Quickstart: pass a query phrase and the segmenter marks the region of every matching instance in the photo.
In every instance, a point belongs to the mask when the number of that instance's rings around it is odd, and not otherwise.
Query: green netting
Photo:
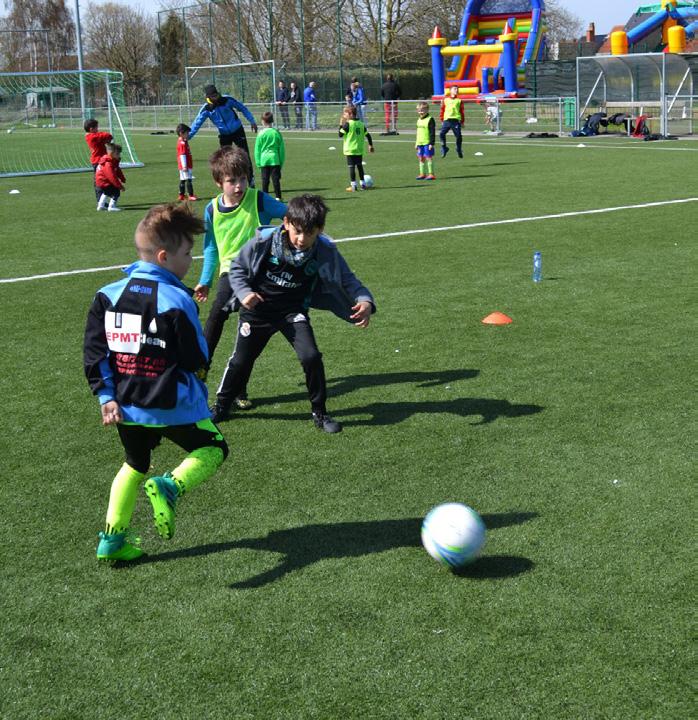
[[[98,119],[100,130],[110,132],[122,147],[122,164],[125,168],[142,166],[136,155],[124,117],[123,78],[122,73],[108,70],[60,71],[29,73],[0,73],[0,177],[67,172],[92,171],[88,148],[84,138],[83,121],[90,116]]]

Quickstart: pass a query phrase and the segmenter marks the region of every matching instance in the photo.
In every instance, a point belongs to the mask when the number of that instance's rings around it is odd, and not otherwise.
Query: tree
[[[180,16],[173,11],[168,14],[166,19],[158,31],[157,52],[160,63],[161,71],[164,75],[182,75],[184,64],[184,50],[186,39],[185,35],[186,29]]]
[[[562,40],[567,40],[578,39],[584,30],[582,20],[563,7],[562,3],[558,0],[546,0],[546,16],[548,29],[547,36],[548,44],[556,43]]]
[[[86,51],[93,67],[99,67],[121,71],[124,76],[124,90],[127,104],[138,104],[146,102],[154,95],[153,89],[150,85],[151,71],[154,64],[154,53],[156,37],[154,21],[151,16],[146,16],[142,10],[134,10],[126,6],[110,2],[103,5],[93,5],[89,6],[84,25]]]
[[[49,65],[54,69],[65,67],[74,50],[75,29],[72,17],[63,0],[4,0],[4,6],[8,13],[4,29],[10,32],[0,34],[2,38],[3,66],[7,71],[44,71],[49,69]]]

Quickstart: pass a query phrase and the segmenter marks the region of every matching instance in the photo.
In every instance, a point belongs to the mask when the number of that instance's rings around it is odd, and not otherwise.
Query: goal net
[[[203,104],[205,100],[204,87],[209,84],[215,84],[221,95],[231,95],[245,104],[273,104],[276,84],[275,62],[271,60],[263,61],[233,64],[200,66],[186,66],[185,71],[187,101],[190,105]]]
[[[122,167],[142,166],[136,155],[124,115],[123,76],[120,72],[105,70],[0,73],[0,177],[71,172],[92,171],[89,150],[84,138],[83,122],[87,118],[96,118],[100,131],[112,133],[115,142],[122,146]]]

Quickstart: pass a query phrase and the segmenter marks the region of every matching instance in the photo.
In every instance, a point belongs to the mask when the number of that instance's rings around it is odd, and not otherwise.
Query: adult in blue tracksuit
[[[315,82],[311,81],[304,91],[305,119],[305,126],[307,130],[318,130],[317,113],[317,100],[315,90]]]
[[[215,85],[206,85],[205,90],[207,102],[201,108],[197,116],[192,123],[189,135],[189,142],[193,139],[195,135],[206,120],[210,120],[218,129],[220,146],[229,146],[234,144],[250,155],[247,139],[243,125],[238,116],[240,112],[249,122],[253,132],[257,133],[257,125],[254,117],[246,106],[231,96],[225,95],[220,95]]]

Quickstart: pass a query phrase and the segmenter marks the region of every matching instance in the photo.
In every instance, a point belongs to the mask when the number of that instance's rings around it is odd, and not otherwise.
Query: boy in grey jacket
[[[235,347],[217,392],[217,401],[211,409],[214,423],[227,419],[234,399],[247,384],[255,362],[272,336],[280,331],[293,347],[303,367],[310,399],[314,424],[318,429],[331,433],[341,432],[341,425],[326,413],[326,385],[324,367],[310,322],[308,312],[310,307],[330,310],[343,319],[362,328],[368,327],[371,315],[376,309],[372,295],[354,275],[330,239],[322,234],[328,209],[321,197],[307,194],[291,199],[282,226],[274,228],[259,228],[254,238],[244,246],[231,266],[229,278],[236,302],[240,307],[238,329]]]

